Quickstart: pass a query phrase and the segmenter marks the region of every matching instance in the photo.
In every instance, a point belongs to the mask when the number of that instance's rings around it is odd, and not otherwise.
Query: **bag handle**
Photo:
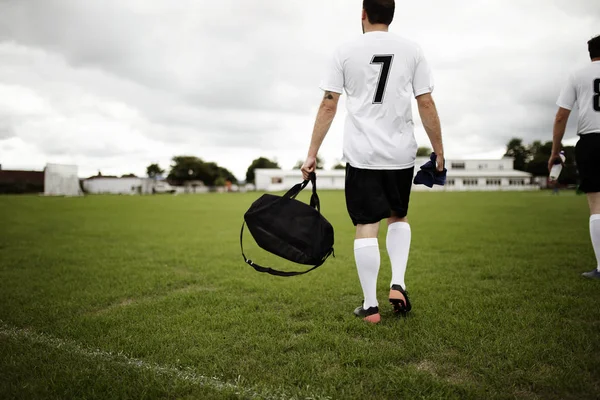
[[[312,193],[310,201],[310,206],[316,209],[320,214],[320,200],[317,194],[316,181],[316,176],[315,172],[311,172],[308,180],[305,180],[301,183],[295,185],[287,192],[282,196],[285,198],[295,199],[300,192],[307,186],[309,182],[312,183]]]
[[[268,267],[264,267],[255,263],[251,260],[247,259],[244,253],[243,244],[243,238],[244,228],[246,223],[244,221],[241,228],[240,237],[240,243],[242,255],[246,263],[252,267],[257,271],[263,273],[267,273],[271,275],[283,277],[289,277],[301,275],[305,274],[323,265],[326,260],[330,255],[334,253],[333,249],[315,266],[305,271],[301,272],[289,272],[276,270],[272,268]]]

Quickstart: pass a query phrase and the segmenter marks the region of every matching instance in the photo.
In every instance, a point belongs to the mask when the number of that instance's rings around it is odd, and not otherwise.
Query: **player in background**
[[[579,112],[577,133],[580,137],[576,146],[576,162],[580,177],[580,190],[587,194],[588,202],[591,216],[589,221],[591,239],[597,261],[597,267],[593,271],[582,273],[585,278],[600,279],[600,35],[588,41],[588,49],[592,63],[570,74],[561,92],[557,102],[559,108],[555,118],[553,134],[553,147],[548,166],[550,171],[555,160],[559,158],[559,154],[568,119],[573,106],[577,104]]]
[[[324,94],[316,119],[307,158],[301,169],[305,179],[315,170],[317,154],[335,116],[340,95],[346,91],[347,114],[343,140],[343,159],[346,163],[345,193],[347,210],[356,230],[354,253],[359,278],[363,292],[363,302],[353,313],[370,323],[378,323],[380,319],[376,290],[380,261],[378,238],[380,220],[387,219],[388,225],[386,244],[392,267],[392,279],[388,298],[397,313],[406,314],[412,307],[406,291],[405,276],[411,240],[411,231],[407,216],[417,150],[411,104],[412,98],[416,97],[419,113],[437,158],[437,170],[442,171],[444,167],[444,154],[439,117],[431,94],[434,86],[430,68],[418,44],[387,31],[394,17],[395,0],[364,0],[362,14],[363,34],[338,47],[329,64],[320,86]]]

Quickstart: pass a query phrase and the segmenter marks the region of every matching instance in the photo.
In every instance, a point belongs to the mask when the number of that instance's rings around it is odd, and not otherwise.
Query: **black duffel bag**
[[[334,236],[334,230],[332,226],[320,213],[320,202],[316,190],[316,176],[313,172],[309,179],[292,187],[284,196],[265,194],[255,201],[244,215],[244,221],[240,235],[240,242],[242,254],[245,261],[257,271],[277,276],[288,277],[305,274],[321,266],[333,252]],[[295,263],[313,266],[304,272],[288,272],[280,271],[267,267],[263,267],[246,258],[243,248],[242,238],[245,224],[257,243],[262,249]],[[297,195],[307,186],[311,181],[313,190],[309,205],[296,199]]]

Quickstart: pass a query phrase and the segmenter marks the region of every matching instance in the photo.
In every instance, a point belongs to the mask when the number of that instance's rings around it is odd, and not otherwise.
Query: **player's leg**
[[[392,217],[388,218],[388,228],[386,240],[387,251],[390,258],[392,269],[392,278],[390,286],[399,285],[406,290],[405,276],[409,254],[411,239],[411,230],[407,217],[398,217],[396,212],[392,212]]]
[[[590,215],[600,215],[600,192],[595,192],[593,193],[587,193],[588,204],[590,209]]]
[[[356,265],[359,278],[363,293],[363,301],[362,306],[357,309],[355,313],[371,322],[378,322],[379,316],[378,310],[377,289],[377,280],[380,267],[380,253],[377,239],[379,228],[379,222],[370,224],[357,224],[356,229],[356,235],[354,243],[354,252]]]
[[[386,191],[392,210],[392,215],[388,220],[388,230],[386,240],[387,251],[389,256],[392,269],[392,278],[390,286],[389,301],[393,306],[395,312],[405,314],[412,308],[406,289],[405,276],[409,256],[411,240],[411,229],[407,217],[412,183],[414,172],[414,168],[397,171],[391,171],[386,182]]]
[[[593,134],[591,135],[583,135],[578,142],[576,146],[576,162],[578,167],[580,178],[580,190],[587,194],[588,201],[590,212],[590,218],[589,222],[590,236],[596,257],[597,264],[595,269],[582,275],[585,277],[595,279],[600,279],[600,164],[598,163],[596,155],[600,152],[600,134]]]
[[[358,316],[369,322],[378,323],[380,319],[376,290],[378,273],[380,266],[380,255],[378,241],[379,221],[389,216],[389,207],[382,192],[380,171],[356,169],[349,165],[346,169],[346,178],[345,189],[347,210],[356,228],[356,234],[354,244],[354,253],[357,270],[363,293],[363,303],[353,312]]]
[[[584,273],[583,276],[595,279],[600,279],[600,192],[596,192],[594,193],[587,193],[587,195],[590,211],[590,234],[591,240],[595,254],[597,264],[596,269],[589,272]]]

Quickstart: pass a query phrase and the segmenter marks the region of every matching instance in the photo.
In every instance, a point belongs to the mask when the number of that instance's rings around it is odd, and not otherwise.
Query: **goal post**
[[[47,196],[79,196],[83,195],[80,185],[78,174],[78,167],[75,165],[51,164],[47,164],[44,173],[44,194]]]

